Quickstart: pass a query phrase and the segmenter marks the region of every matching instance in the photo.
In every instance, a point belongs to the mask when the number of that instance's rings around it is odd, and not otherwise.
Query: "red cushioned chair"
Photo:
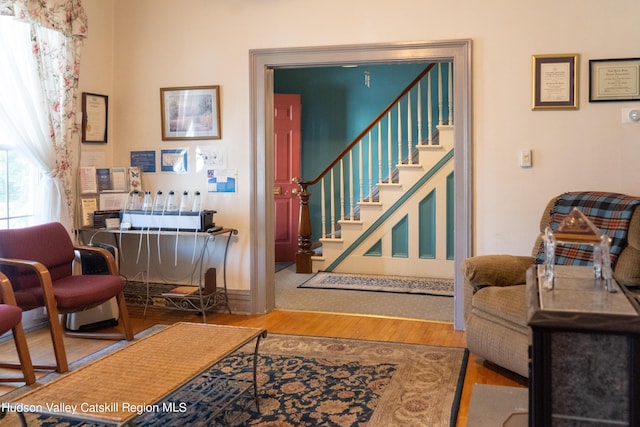
[[[25,382],[27,385],[35,383],[35,375],[28,348],[26,339],[22,325],[22,310],[17,306],[14,294],[10,283],[6,276],[0,273],[0,295],[2,303],[0,303],[0,336],[11,330],[18,355],[19,360],[19,364],[0,362],[0,367],[5,368],[21,368],[23,373],[23,377],[1,377],[0,382]]]
[[[54,222],[25,228],[0,230],[0,269],[9,279],[12,285],[18,306],[24,310],[45,307],[49,319],[50,329],[56,361],[55,371],[62,373],[68,371],[68,364],[64,347],[63,337],[66,314],[83,311],[99,305],[116,296],[119,309],[119,316],[124,334],[72,334],[96,338],[133,340],[133,334],[123,293],[124,281],[118,273],[114,258],[108,250],[97,247],[74,246],[67,231],[62,224]],[[73,275],[73,264],[76,250],[102,254],[107,263],[110,274],[100,275]]]

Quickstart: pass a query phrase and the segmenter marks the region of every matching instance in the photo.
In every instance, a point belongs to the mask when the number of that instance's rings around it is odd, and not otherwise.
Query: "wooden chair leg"
[[[35,374],[28,347],[27,341],[21,321],[12,328],[13,339],[19,359],[20,365],[23,375],[23,379],[27,386],[35,382]],[[0,294],[4,302],[4,303],[17,306],[15,296],[11,285],[8,279],[4,275],[0,273]]]
[[[124,331],[125,339],[129,341],[133,340],[134,336],[132,326],[129,318],[127,305],[126,304],[124,293],[122,290],[117,296],[117,302],[119,311],[119,315]]]
[[[52,295],[48,297],[45,292],[45,305],[49,322],[50,332],[56,363],[56,371],[59,373],[64,373],[69,370],[64,343],[64,330],[60,320],[56,302]]]
[[[21,322],[12,329],[15,344],[23,374],[26,385],[29,385],[35,383],[35,374],[26,339],[26,337]]]

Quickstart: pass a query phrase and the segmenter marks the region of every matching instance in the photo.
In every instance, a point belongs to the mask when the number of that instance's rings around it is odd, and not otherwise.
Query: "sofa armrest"
[[[526,283],[526,271],[534,262],[536,258],[529,256],[495,255],[486,255],[467,258],[462,263],[462,271],[465,282],[471,285],[475,291],[483,287],[490,286],[508,286]]]
[[[493,255],[474,256],[463,260],[461,266],[464,282],[464,313],[465,321],[468,321],[472,311],[472,298],[476,291],[484,287],[493,286],[507,286],[518,285],[526,283],[526,270],[534,263],[535,258],[531,256]]]

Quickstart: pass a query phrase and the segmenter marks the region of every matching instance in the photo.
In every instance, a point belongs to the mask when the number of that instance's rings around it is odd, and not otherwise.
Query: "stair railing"
[[[375,203],[376,184],[392,184],[394,173],[394,163],[409,165],[415,164],[414,155],[414,132],[419,145],[437,145],[437,132],[433,117],[437,116],[437,125],[453,124],[452,107],[452,64],[447,62],[448,84],[444,87],[442,75],[442,63],[431,63],[368,125],[352,141],[316,178],[308,181],[293,180],[299,187],[300,209],[298,231],[298,251],[296,255],[296,273],[312,273],[311,257],[315,254],[312,241],[312,222],[310,206],[311,186],[320,183],[320,238],[339,238],[337,226],[339,220],[357,220],[358,203]],[[426,104],[427,137],[423,140],[423,108]],[[448,101],[447,109],[442,107],[445,94]],[[427,93],[425,99],[422,88],[426,82]],[[329,181],[329,198],[326,194],[326,181]],[[386,133],[386,143],[382,140]],[[404,113],[402,105],[407,108]],[[336,174],[338,182],[336,186]]]

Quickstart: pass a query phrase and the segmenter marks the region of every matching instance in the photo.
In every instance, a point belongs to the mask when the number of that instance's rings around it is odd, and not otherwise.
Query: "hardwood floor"
[[[452,324],[404,319],[329,313],[275,310],[265,315],[234,315],[213,313],[207,315],[207,323],[261,327],[272,333],[348,338],[399,342],[454,347],[465,347],[464,332],[454,331]],[[516,375],[492,366],[487,366],[470,353],[457,422],[457,426],[466,426],[472,387],[474,383],[513,386],[526,386],[526,380]],[[142,307],[130,305],[129,309],[135,333],[155,324],[169,324],[179,321],[202,322],[201,315],[151,307],[144,313]],[[38,329],[27,334],[31,356],[35,363],[53,363],[53,353],[47,329]],[[109,345],[111,341],[64,337],[68,358],[70,362],[81,358]],[[12,339],[0,344],[0,360],[17,360]],[[15,389],[14,385],[0,385],[0,395]],[[1,371],[2,375],[11,371]],[[37,372],[38,376],[46,374]]]

